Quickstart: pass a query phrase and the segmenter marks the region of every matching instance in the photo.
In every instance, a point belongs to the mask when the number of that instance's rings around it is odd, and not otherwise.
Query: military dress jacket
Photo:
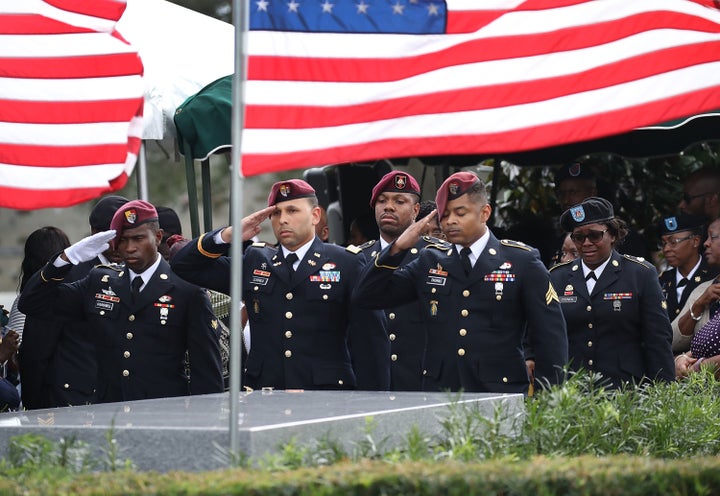
[[[384,308],[387,319],[387,330],[390,343],[390,366],[391,384],[390,389],[394,391],[421,391],[423,384],[423,366],[426,342],[426,325],[421,312],[421,308],[418,302],[412,302],[408,304]],[[423,237],[414,248],[408,250],[400,265],[406,265],[418,257],[419,253],[429,244],[434,242],[435,238]],[[360,246],[368,262],[372,263],[381,251],[381,242],[377,240]]]
[[[699,267],[688,281],[682,293],[679,302],[677,299],[677,289],[676,280],[677,268],[672,268],[663,272],[659,277],[662,292],[666,300],[668,317],[671,322],[677,317],[687,301],[689,296],[696,287],[702,283],[713,279],[717,274],[717,270],[712,268],[703,257]]]
[[[664,300],[654,267],[642,259],[613,252],[609,261],[596,282],[592,294],[588,293],[580,259],[555,266],[550,270],[553,285],[557,288],[568,331],[570,366],[573,370],[584,369],[600,373],[613,386],[618,387],[624,382],[640,383],[643,378],[671,381],[675,379],[673,355],[671,350],[672,332],[667,314],[664,309]]]
[[[389,247],[378,256],[374,263],[365,267],[354,296],[359,304],[372,309],[418,301],[428,332],[424,369],[424,389],[430,391],[443,390],[485,392],[527,392],[529,383],[523,348],[523,338],[527,329],[531,330],[529,339],[535,350],[536,364],[536,377],[554,384],[562,379],[560,369],[567,361],[567,341],[564,322],[556,294],[550,282],[549,275],[536,250],[518,242],[506,240],[500,241],[491,232],[489,241],[469,275],[465,275],[460,257],[451,243],[438,242],[421,251],[418,258],[397,270],[406,254],[389,255]]]
[[[175,275],[164,259],[140,293],[137,302],[131,302],[129,272],[119,266],[100,266],[92,269],[86,277],[74,283],[63,283],[63,279],[72,266],[54,267],[52,259],[45,267],[31,278],[20,297],[19,309],[28,315],[55,315],[61,318],[87,320],[93,330],[98,367],[97,386],[97,402],[109,402],[222,392],[223,386],[218,338],[218,326],[205,291]],[[190,378],[185,373],[186,350],[190,360]]]
[[[22,372],[22,386],[21,391],[23,406],[27,409],[49,408],[89,404],[95,402],[96,379],[97,375],[96,354],[93,338],[92,327],[84,320],[59,319],[55,316],[50,320],[27,316],[23,330],[23,339],[18,355]],[[100,264],[100,260],[96,259],[72,267],[64,280],[69,283],[84,278],[94,266]]]
[[[243,260],[243,296],[250,324],[250,350],[244,368],[244,384],[251,388],[302,389],[343,389],[388,390],[390,385],[389,342],[382,312],[362,310],[351,304],[351,293],[364,261],[360,250],[324,243],[317,236],[294,273],[285,261],[281,250],[263,243],[256,243],[246,248]],[[230,258],[224,255],[231,245],[215,243],[214,238],[219,229],[190,242],[177,253],[172,261],[173,269],[184,278],[204,287],[228,294],[230,290]]]

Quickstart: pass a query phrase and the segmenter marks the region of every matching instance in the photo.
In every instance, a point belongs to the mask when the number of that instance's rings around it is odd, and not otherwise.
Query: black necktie
[[[595,271],[590,271],[585,278],[586,280],[587,281],[591,279],[597,281],[597,278],[594,272]]]
[[[286,262],[290,271],[294,272],[294,264],[299,258],[297,254],[295,253],[289,253],[286,258]]]
[[[683,277],[677,284],[677,288],[680,288],[686,286],[688,283],[688,279]]]
[[[470,248],[465,247],[460,250],[461,259],[464,271],[465,271],[466,275],[469,275],[472,269],[472,265],[469,256],[471,252]]]
[[[142,286],[143,282],[142,277],[140,276],[135,276],[131,284],[131,297],[133,302],[136,302],[138,299],[140,291],[140,287]]]

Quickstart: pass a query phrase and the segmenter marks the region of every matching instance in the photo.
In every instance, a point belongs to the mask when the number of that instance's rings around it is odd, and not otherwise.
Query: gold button
[[[588,365],[591,366],[593,365],[593,360],[591,359],[589,360],[588,361]]]
[[[507,377],[503,377],[502,380],[505,384],[506,383],[508,382],[508,378]]]
[[[125,351],[123,354],[124,358],[129,358],[131,355],[129,351]]]
[[[464,317],[467,317],[469,314],[468,310],[464,309],[461,311],[461,315]]]
[[[68,383],[66,383],[62,386],[66,389],[68,389],[70,387]]]
[[[469,297],[470,295],[470,291],[468,290],[464,290],[462,294],[463,294],[464,297]]]
[[[593,324],[592,323],[588,323],[588,328],[591,329],[593,328]]]
[[[290,350],[286,350],[284,353],[284,354],[286,358],[290,358],[292,356],[292,352]]]
[[[466,336],[467,332],[467,330],[463,328],[462,330],[461,328],[459,332],[460,336]]]
[[[457,352],[459,356],[464,356],[465,354],[465,350],[461,348],[457,350],[459,351]]]
[[[345,382],[341,379],[337,381],[339,382],[338,383],[339,385],[343,385],[344,383]]]
[[[427,370],[423,370],[422,374],[425,376],[426,374],[427,376]]]
[[[593,345],[592,341],[588,341],[587,344],[588,347],[592,347]]]
[[[497,253],[497,251],[493,248],[491,248],[488,250],[491,255],[496,255]]]
[[[431,294],[432,292],[433,294],[437,292],[437,289],[436,288],[432,288],[431,290]]]
[[[258,286],[254,286],[253,289],[254,291],[258,291],[259,289],[259,287]]]
[[[496,294],[496,299],[497,301],[501,301],[502,297],[502,295],[498,294],[497,296]]]
[[[286,331],[285,333],[285,337],[289,339],[290,338],[292,337],[292,332],[290,331]]]
[[[592,306],[588,305],[586,308],[586,311],[590,312],[592,310]]]
[[[392,354],[391,357],[390,357],[392,361],[397,361],[398,358],[396,354]]]
[[[392,313],[389,313],[388,317],[390,320],[394,320],[396,318],[396,314],[391,312]]]
[[[103,310],[102,310],[98,313],[101,315],[105,315],[105,311]]]
[[[285,318],[288,319],[292,319],[293,315],[291,311],[290,313],[289,311],[285,313]]]
[[[396,335],[393,333],[392,332],[389,336],[389,340],[392,341],[394,341],[396,339]]]
[[[133,339],[133,333],[129,332],[126,334],[126,338],[129,340]]]
[[[165,320],[161,320],[161,325],[166,325],[167,321]]]
[[[127,370],[123,370],[122,373],[122,374],[124,377],[128,377],[130,374],[131,373]]]
[[[417,248],[414,248],[414,247],[410,250],[411,254],[417,254],[418,252]]]
[[[292,300],[293,298],[293,294],[292,292],[288,292],[285,296],[287,300]]]
[[[128,318],[129,321],[132,322],[135,320],[135,316],[134,315],[130,315]]]
[[[328,298],[329,298],[327,294],[323,294],[322,299],[324,300],[328,300]]]

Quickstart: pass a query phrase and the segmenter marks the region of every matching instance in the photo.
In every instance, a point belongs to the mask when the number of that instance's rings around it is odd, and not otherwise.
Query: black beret
[[[576,161],[562,166],[561,168],[556,171],[554,181],[555,187],[559,186],[561,182],[567,179],[595,179],[595,176],[590,167],[581,163]]]
[[[589,224],[606,222],[614,218],[614,210],[611,203],[606,199],[598,197],[589,197],[579,204],[570,208],[563,213],[560,218],[560,224],[563,230],[567,232],[572,232],[574,228]]]
[[[677,232],[688,231],[698,231],[702,229],[705,220],[703,216],[681,213],[676,214],[676,215],[663,218],[658,224],[658,231],[661,236]]]
[[[100,199],[93,208],[89,216],[89,223],[90,227],[98,231],[105,231],[109,229],[113,216],[118,209],[129,201],[127,198],[115,195],[109,195]]]
[[[178,234],[182,235],[182,229],[180,220],[176,212],[172,208],[161,206],[156,207],[159,221],[159,226],[164,232],[164,236],[169,236]]]

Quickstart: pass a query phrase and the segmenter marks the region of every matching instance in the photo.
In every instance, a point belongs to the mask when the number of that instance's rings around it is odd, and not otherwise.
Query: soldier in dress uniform
[[[674,379],[674,364],[671,350],[672,332],[655,268],[643,259],[628,255],[621,255],[614,250],[614,245],[621,240],[627,231],[625,223],[615,217],[612,205],[603,198],[591,197],[565,211],[561,217],[561,225],[572,237],[580,253],[580,258],[554,267],[550,270],[553,286],[560,291],[560,300],[568,331],[570,366],[575,370],[582,368],[602,374],[609,386],[618,387],[625,383],[639,383],[644,379],[670,381]]]
[[[673,216],[663,218],[658,225],[658,232],[660,237],[659,247],[662,251],[667,263],[671,268],[663,272],[659,277],[660,282],[667,305],[667,312],[671,321],[677,317],[685,304],[691,292],[701,283],[711,279],[716,275],[716,269],[711,268],[701,255],[702,238],[704,218],[702,216],[680,213]]]
[[[537,378],[557,384],[562,378],[562,368],[567,361],[567,342],[564,323],[556,294],[550,282],[549,275],[535,250],[521,243],[496,239],[486,224],[491,212],[484,183],[473,173],[460,172],[450,176],[441,186],[436,197],[441,227],[448,241],[435,240],[421,251],[417,258],[404,266],[400,266],[408,251],[415,246],[435,212],[412,225],[365,267],[355,294],[358,303],[369,308],[382,308],[417,301],[426,324],[428,336],[424,368],[424,389],[430,391],[444,390],[486,392],[527,392],[530,382],[524,354],[523,341],[526,328],[531,329],[530,340],[535,350]]]
[[[270,192],[267,208],[243,219],[243,241],[260,232],[259,224],[269,216],[279,244],[277,248],[262,242],[253,243],[244,252],[242,290],[250,324],[250,351],[244,367],[244,384],[253,389],[266,387],[280,389],[348,389],[387,390],[389,386],[389,342],[382,313],[362,310],[351,304],[351,291],[365,260],[359,248],[352,246],[346,248],[322,242],[316,235],[315,226],[321,217],[314,189],[304,181],[295,179],[275,183]],[[208,233],[188,244],[173,258],[172,265],[177,274],[196,284],[227,294],[230,290],[230,258],[226,256],[232,236],[232,226]]]
[[[109,402],[219,392],[223,390],[217,326],[207,295],[202,289],[177,277],[157,251],[162,234],[154,206],[139,199],[124,204],[113,216],[110,230],[94,234],[72,245],[50,260],[46,266],[31,278],[20,298],[19,309],[29,315],[55,315],[72,319],[85,318],[94,329],[98,369],[97,402]],[[62,283],[73,266],[92,259],[108,248],[110,241],[126,265],[103,265],[93,268],[85,278],[73,283]],[[186,349],[190,357],[190,379],[185,375],[184,362]]]
[[[375,219],[379,230],[379,239],[370,241],[360,247],[371,262],[385,248],[399,237],[415,220],[419,211],[421,194],[419,185],[413,177],[405,172],[394,171],[385,175],[372,190],[370,205],[374,210]],[[391,380],[391,389],[397,391],[422,391],[423,374],[423,357],[425,350],[426,334],[425,325],[418,302],[414,302],[404,305],[384,308],[388,321],[388,335],[390,340]],[[416,246],[407,252],[400,265],[403,266],[415,259],[423,248],[429,243],[434,241],[427,237],[422,237]]]
[[[21,390],[23,405],[25,409],[49,408],[94,403],[97,377],[96,354],[93,340],[94,328],[85,320],[62,320],[53,315],[52,320],[28,316],[25,321],[22,344],[19,355],[22,372],[22,385]],[[108,230],[115,212],[129,200],[123,196],[109,195],[100,199],[91,210],[88,221],[92,234]],[[73,266],[64,277],[65,282],[77,281],[87,276],[92,268],[100,264],[108,264],[121,261],[115,249],[109,248],[103,253],[99,253],[94,259]],[[42,267],[39,259],[38,266],[22,277],[21,293],[32,274]]]

